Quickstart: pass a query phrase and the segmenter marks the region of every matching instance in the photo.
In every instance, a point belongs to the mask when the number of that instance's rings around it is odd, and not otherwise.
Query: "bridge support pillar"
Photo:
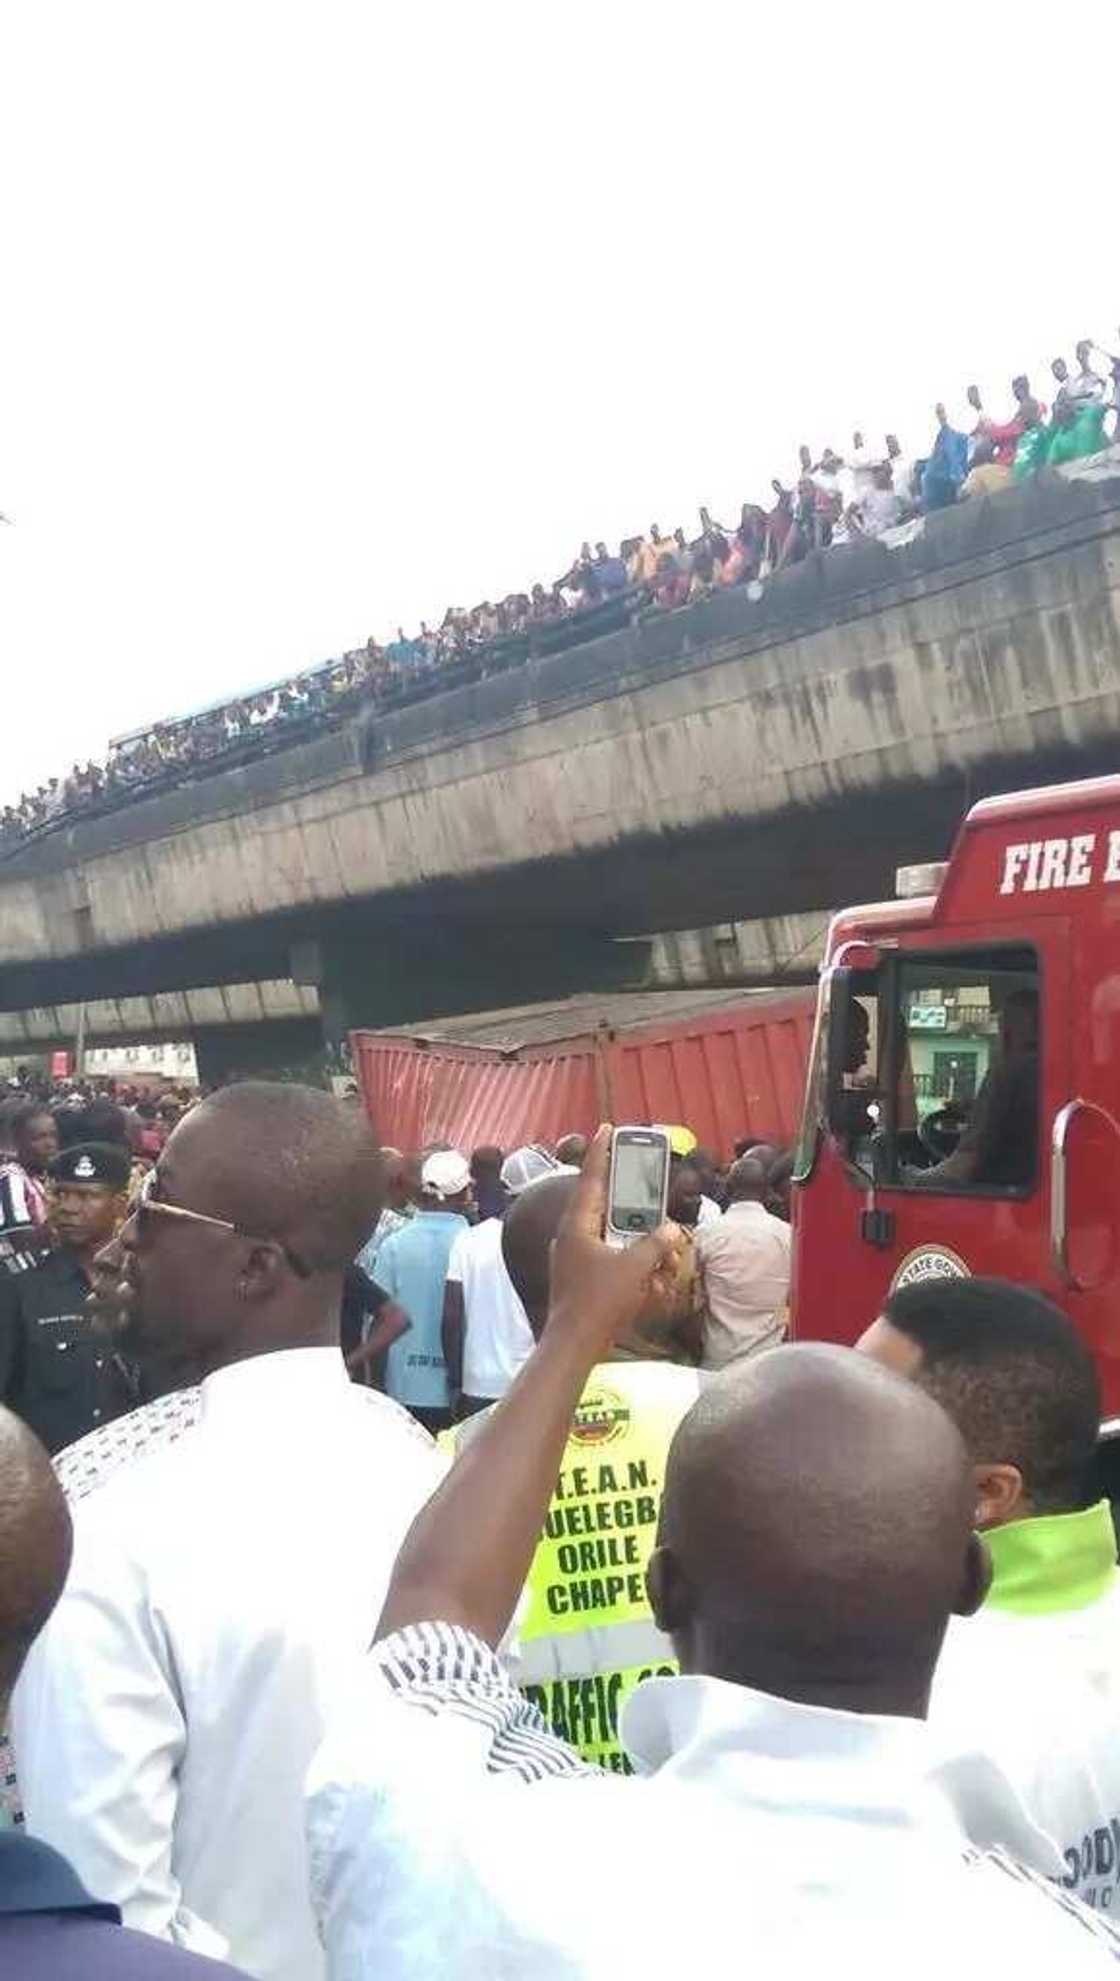
[[[325,1059],[322,1027],[317,1015],[261,1022],[197,1027],[191,1035],[197,1061],[199,1082],[206,1087],[219,1086],[236,1078],[296,1079],[319,1085],[324,1075]]]
[[[422,1019],[526,1004],[589,991],[640,987],[650,970],[650,944],[643,942],[618,943],[596,932],[459,926],[428,928],[399,924],[295,946],[291,960],[294,980],[317,985],[330,1069],[342,1072],[347,1062],[346,1040],[351,1029],[404,1026]]]

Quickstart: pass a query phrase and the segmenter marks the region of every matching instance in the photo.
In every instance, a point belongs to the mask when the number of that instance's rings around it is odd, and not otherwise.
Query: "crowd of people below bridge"
[[[519,1147],[380,1149],[360,1104],[293,1084],[244,1081],[181,1109],[138,1184],[126,1111],[102,1093],[14,1094],[0,1107],[9,1249],[0,1268],[0,1722],[7,1724],[7,1825],[0,1824],[0,1969],[28,1981],[461,1981],[614,1981],[617,1976],[844,1973],[1079,1981],[1120,1962],[1120,1579],[1111,1510],[1091,1487],[1102,1404],[1095,1364],[1070,1321],[1035,1290],[992,1279],[929,1279],[888,1292],[855,1348],[787,1341],[790,1154],[747,1134],[726,1166],[674,1125],[668,1222],[622,1252],[603,1243],[611,1132]]]
[[[737,523],[723,526],[701,507],[699,532],[650,530],[622,541],[616,554],[604,542],[586,543],[561,579],[467,609],[449,609],[439,627],[365,645],[270,688],[117,740],[104,763],[79,764],[0,811],[0,850],[17,846],[35,833],[298,740],[364,706],[392,707],[521,662],[533,653],[561,649],[648,611],[677,611],[721,589],[758,586],[815,551],[866,540],[884,540],[917,517],[964,499],[996,494],[1016,479],[1090,455],[1115,438],[1120,415],[1120,356],[1101,352],[1105,370],[1094,369],[1095,345],[1082,339],[1072,369],[1063,357],[1052,361],[1053,399],[1049,409],[1022,374],[1012,381],[1012,404],[1005,417],[992,418],[975,384],[968,387],[969,429],[956,429],[939,403],[933,439],[925,455],[908,454],[895,433],[873,445],[857,430],[843,453],[802,445],[791,484],[774,479],[770,504],[744,503]]]
[[[383,1149],[385,1201],[376,1225],[347,1271],[341,1325],[342,1348],[353,1380],[381,1388],[432,1431],[442,1431],[502,1396],[533,1347],[532,1329],[505,1271],[500,1250],[501,1221],[517,1196],[543,1177],[578,1173],[587,1139],[573,1132],[550,1151],[532,1144],[506,1155],[486,1145],[468,1157],[441,1145],[411,1156]],[[675,1127],[669,1210],[690,1243],[682,1251],[676,1301],[641,1348],[642,1355],[714,1369],[781,1334],[789,1281],[789,1185],[793,1152],[748,1136],[725,1171],[685,1127]],[[106,1199],[117,1214],[139,1192],[175,1126],[206,1096],[182,1087],[153,1098],[117,1082],[26,1078],[0,1097],[0,1292],[6,1275],[27,1294],[41,1260],[55,1256],[58,1188],[74,1184],[72,1150],[86,1150],[102,1168],[109,1148],[118,1152],[103,1180],[115,1182]],[[68,1404],[57,1366],[48,1356],[50,1432],[19,1385],[33,1381],[38,1359],[0,1341],[0,1401],[19,1405],[53,1452],[93,1429],[89,1400],[97,1389],[81,1352],[65,1363],[75,1391]],[[361,1105],[353,1088],[347,1105]]]

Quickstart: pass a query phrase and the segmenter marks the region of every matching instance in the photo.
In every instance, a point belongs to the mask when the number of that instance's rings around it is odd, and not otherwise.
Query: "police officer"
[[[33,1269],[0,1278],[0,1398],[29,1424],[53,1455],[91,1430],[134,1407],[137,1399],[130,1373],[106,1336],[97,1331],[86,1310],[94,1255],[110,1240],[126,1214],[130,1162],[127,1150],[110,1144],[86,1143],[67,1148],[49,1164],[49,1227],[54,1246]]]

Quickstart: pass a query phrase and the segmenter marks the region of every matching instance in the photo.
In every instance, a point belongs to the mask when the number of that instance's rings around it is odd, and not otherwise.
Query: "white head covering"
[[[566,1172],[567,1167],[536,1145],[525,1145],[511,1152],[503,1163],[500,1174],[501,1181],[510,1195],[517,1196],[531,1185],[547,1176]]]
[[[442,1201],[461,1195],[468,1187],[471,1180],[469,1164],[461,1154],[454,1150],[440,1150],[426,1157],[421,1170],[421,1184],[424,1192]]]

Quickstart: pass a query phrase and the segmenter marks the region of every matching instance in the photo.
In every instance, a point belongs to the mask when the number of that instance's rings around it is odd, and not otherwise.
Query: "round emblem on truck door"
[[[972,1276],[965,1261],[947,1247],[936,1244],[925,1244],[912,1249],[901,1262],[891,1282],[890,1292],[915,1284],[938,1278],[960,1278]]]

